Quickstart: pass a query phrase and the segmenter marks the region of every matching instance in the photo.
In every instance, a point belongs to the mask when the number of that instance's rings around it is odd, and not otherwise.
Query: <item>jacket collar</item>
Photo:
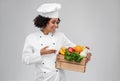
[[[42,36],[53,36],[55,34],[51,32],[49,32],[48,35],[45,35],[40,29],[39,32]]]

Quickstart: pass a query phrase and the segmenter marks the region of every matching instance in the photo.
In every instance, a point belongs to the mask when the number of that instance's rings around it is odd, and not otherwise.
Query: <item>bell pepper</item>
[[[66,47],[65,49],[65,47],[61,47],[60,51],[58,52],[63,55],[65,54]]]

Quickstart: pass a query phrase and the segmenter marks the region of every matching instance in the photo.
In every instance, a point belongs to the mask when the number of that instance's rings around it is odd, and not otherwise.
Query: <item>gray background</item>
[[[62,4],[62,9],[60,13],[61,22],[58,30],[64,32],[67,37],[72,41],[77,44],[82,45],[87,45],[91,47],[91,50],[93,54],[91,62],[88,63],[86,73],[75,72],[69,71],[65,71],[67,76],[68,77],[70,81],[119,81],[120,79],[120,63],[119,65],[120,59],[120,36],[119,38],[120,32],[120,0],[0,0],[0,81],[34,81],[34,70],[33,66],[29,66],[22,64],[21,60],[21,56],[25,38],[28,34],[38,30],[38,29],[34,27],[33,22],[34,17],[38,15],[37,14],[36,10],[39,5],[44,3],[45,2],[58,2]]]

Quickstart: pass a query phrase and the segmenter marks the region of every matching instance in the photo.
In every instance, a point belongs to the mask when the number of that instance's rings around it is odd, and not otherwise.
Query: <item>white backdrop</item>
[[[73,42],[80,45],[86,45],[90,46],[93,54],[91,62],[88,63],[86,73],[82,73],[69,71],[65,71],[67,76],[68,77],[70,81],[119,81],[120,79],[119,74],[120,76],[120,69],[119,71],[120,65],[119,66],[120,58],[120,35],[120,4],[120,0],[0,0],[0,81],[34,81],[34,70],[33,66],[29,66],[22,64],[21,57],[23,47],[25,39],[25,38],[28,34],[32,32],[37,31],[37,27],[36,29],[33,24],[33,20],[37,15],[36,9],[39,5],[44,3],[45,2],[58,2],[62,4],[62,9],[60,13],[61,22],[58,30],[64,32],[67,37]]]

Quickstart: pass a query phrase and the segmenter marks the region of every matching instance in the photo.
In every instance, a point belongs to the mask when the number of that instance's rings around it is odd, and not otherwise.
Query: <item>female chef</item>
[[[59,49],[63,46],[67,47],[71,46],[75,46],[75,44],[70,41],[63,33],[56,31],[56,28],[58,28],[58,23],[59,25],[60,20],[58,16],[58,12],[61,8],[61,5],[56,3],[47,3],[42,5],[37,9],[38,15],[34,20],[34,25],[39,28],[39,31],[37,32],[32,33],[27,36],[25,40],[22,56],[22,61],[26,64],[31,65],[31,64],[35,66],[36,77],[35,81],[69,81],[66,78],[66,77],[63,70],[59,69],[56,69],[55,66],[56,56],[58,53]]]

